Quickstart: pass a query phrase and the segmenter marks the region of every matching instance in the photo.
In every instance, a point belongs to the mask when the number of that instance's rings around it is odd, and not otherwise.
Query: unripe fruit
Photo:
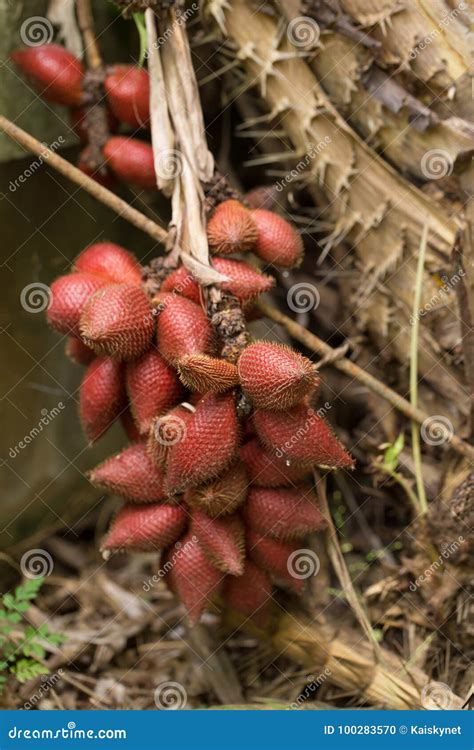
[[[150,95],[149,73],[142,68],[130,65],[115,65],[105,79],[104,84],[109,107],[118,120],[135,128],[148,126],[150,117],[149,103]]]
[[[127,284],[108,285],[93,295],[85,307],[81,316],[80,325],[81,336],[98,354],[103,353],[122,360],[128,360],[138,357],[150,346],[154,328],[153,314],[145,294],[139,286]]]
[[[81,104],[82,96],[82,87],[84,72],[81,62],[62,46],[55,44],[45,44],[40,46],[15,50],[11,54],[11,58],[21,70],[44,99],[56,103],[75,108]]]
[[[259,438],[270,451],[276,455],[301,464],[312,464],[332,468],[353,468],[353,460],[333,433],[326,421],[322,418],[311,408],[302,404],[283,413],[264,411],[258,411],[254,413],[253,421]]]
[[[217,254],[228,254],[252,250],[257,239],[257,229],[248,210],[238,200],[226,200],[217,207],[209,221],[207,227],[208,241],[213,252]]]
[[[95,359],[95,353],[79,338],[73,336],[69,336],[66,343],[65,352],[70,359],[77,364],[86,365],[90,364]]]
[[[245,547],[244,528],[241,520],[236,516],[228,516],[224,518],[210,518],[203,512],[195,510],[192,516],[191,531],[198,539],[205,553],[213,564],[222,572],[233,575],[242,575],[245,555]]]
[[[177,541],[183,533],[187,523],[187,514],[183,508],[173,505],[125,505],[116,515],[109,531],[101,546],[101,550],[112,551],[155,551],[166,548]]]
[[[80,253],[74,264],[75,270],[92,274],[102,277],[108,281],[114,283],[141,284],[141,269],[140,265],[133,255],[121,246],[111,242],[100,242],[89,246]]]
[[[267,606],[271,598],[272,590],[271,582],[266,572],[249,560],[246,560],[244,572],[242,576],[236,577],[229,576],[226,580],[223,593],[224,601],[230,608],[234,609],[257,622],[263,622],[267,614]]]
[[[326,524],[325,520],[313,501],[313,492],[307,487],[296,489],[251,488],[244,509],[244,518],[250,528],[262,534],[278,539],[287,540],[301,538],[323,528]]]
[[[187,490],[185,497],[186,503],[193,508],[201,509],[207,516],[214,518],[230,514],[243,504],[246,498],[249,486],[249,482],[245,468],[241,462],[237,462],[212,483]]]
[[[301,237],[294,227],[276,213],[263,209],[254,209],[250,213],[257,228],[257,239],[253,252],[266,262],[287,268],[296,266],[301,262],[303,253],[303,245]]]
[[[126,385],[131,409],[139,430],[143,434],[148,433],[153,418],[162,414],[175,405],[184,393],[184,389],[178,379],[175,372],[154,349],[150,349],[138,359],[126,365]]]
[[[226,360],[214,358],[204,354],[191,354],[183,357],[178,361],[177,366],[179,376],[183,384],[188,388],[193,391],[204,393],[211,391],[217,393],[224,392],[239,383],[237,367]]]
[[[307,477],[311,472],[311,467],[296,465],[292,465],[288,466],[286,458],[279,458],[265,451],[260,444],[257,439],[252,439],[242,446],[240,453],[241,458],[245,464],[251,481],[255,486],[270,487],[276,487],[295,486],[298,482]]]
[[[84,308],[94,293],[106,284],[105,280],[98,277],[83,273],[74,273],[57,278],[51,285],[51,303],[47,311],[47,317],[49,324],[59,332],[80,336],[79,321]]]
[[[201,307],[187,299],[174,294],[160,294],[158,298],[160,305],[160,310],[157,316],[157,346],[160,352],[167,361],[173,364],[186,355],[207,353],[212,349],[213,335],[212,329],[206,316]]]
[[[268,342],[258,342],[248,346],[242,353],[238,362],[238,368],[241,385],[252,401],[254,406],[258,409],[277,411],[286,410],[298,404],[318,383],[315,367],[310,360],[288,347],[279,344]]]
[[[82,426],[87,438],[92,442],[98,439],[112,424],[120,415],[126,404],[126,398],[123,373],[123,368],[121,364],[108,357],[98,357],[90,364],[85,374],[80,387],[80,402],[79,407]]]
[[[218,395],[209,393],[202,398],[195,411],[186,422],[183,438],[169,448],[165,484],[166,491],[172,494],[183,491],[188,488],[208,482],[226,469],[236,456],[238,448],[239,431],[233,394]]]
[[[165,494],[163,490],[163,474],[151,461],[144,443],[137,443],[128,447],[117,455],[106,460],[89,473],[89,478],[92,483],[101,487],[108,491],[116,493],[130,500],[140,502],[159,502],[165,499]]]
[[[172,590],[176,592],[184,605],[191,625],[197,622],[206,606],[211,603],[212,599],[220,590],[224,579],[223,575],[209,560],[199,542],[195,541],[195,537],[189,533],[180,540],[179,547],[173,546],[166,555],[166,561],[162,568],[169,569],[167,576]]]
[[[248,303],[259,295],[268,291],[274,286],[275,281],[272,277],[262,274],[245,262],[227,258],[214,257],[212,263],[213,267],[220,273],[226,276],[231,280],[218,283],[220,288],[233,294],[243,304]],[[185,267],[181,266],[170,274],[162,284],[161,289],[166,292],[175,291],[200,305],[200,296],[199,285]]]
[[[291,555],[298,550],[298,545],[294,543],[288,543],[273,539],[250,529],[247,534],[247,539],[248,555],[258,566],[264,570],[271,576],[279,581],[284,581],[292,589],[297,593],[301,593],[304,587],[304,579],[296,577],[291,574]]]
[[[146,189],[156,188],[156,176],[154,166],[153,150],[151,145],[137,139],[120,136],[114,136],[108,140],[103,150],[104,156],[109,167],[120,180],[137,186]]]

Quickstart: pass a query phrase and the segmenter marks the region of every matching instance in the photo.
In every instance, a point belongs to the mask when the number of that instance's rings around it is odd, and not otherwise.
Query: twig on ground
[[[417,408],[418,396],[418,355],[420,308],[424,269],[428,236],[429,223],[428,218],[423,228],[419,248],[412,316],[412,328],[410,346],[410,402],[413,408]],[[411,429],[412,439],[412,448],[419,509],[422,514],[427,512],[428,506],[424,484],[419,427],[416,419],[412,419]]]

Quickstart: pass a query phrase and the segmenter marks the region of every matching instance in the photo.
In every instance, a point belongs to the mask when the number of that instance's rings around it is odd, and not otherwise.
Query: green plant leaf
[[[395,471],[398,465],[398,460],[404,446],[404,436],[402,432],[401,432],[393,443],[387,447],[384,454],[383,467],[391,471]]]

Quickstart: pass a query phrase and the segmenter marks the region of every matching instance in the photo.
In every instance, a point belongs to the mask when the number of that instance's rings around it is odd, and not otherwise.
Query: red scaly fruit
[[[161,565],[165,570],[169,569],[167,576],[171,590],[177,594],[184,605],[191,625],[196,624],[205,608],[222,587],[224,576],[209,560],[202,547],[193,535],[189,533],[181,539],[178,546],[171,547],[166,556],[166,561],[172,563]]]
[[[150,457],[155,464],[162,469],[164,469],[167,461],[170,448],[182,439],[187,429],[187,423],[193,414],[186,406],[179,405],[166,414],[153,420],[150,428],[147,446]]]
[[[246,560],[244,572],[242,576],[237,577],[229,576],[226,580],[223,593],[223,597],[227,606],[260,623],[266,619],[268,607],[271,598],[272,588],[270,579],[266,572],[249,560]]]
[[[265,451],[259,443],[257,439],[252,439],[242,446],[240,453],[241,458],[244,462],[247,468],[251,482],[256,486],[269,487],[275,488],[278,487],[293,486],[311,474],[311,467],[296,465],[287,465],[287,460],[284,458],[279,458]]]
[[[192,391],[196,391],[201,393],[212,392],[219,393],[224,392],[237,385],[239,381],[237,367],[226,360],[214,358],[204,354],[192,354],[182,357],[177,363],[177,367],[179,376],[183,384]]]
[[[220,288],[233,294],[243,304],[247,304],[261,294],[269,291],[274,286],[275,281],[272,277],[262,274],[245,262],[232,259],[215,257],[212,264],[219,273],[228,277],[229,281],[220,282]],[[166,292],[175,291],[200,305],[200,293],[198,284],[184,266],[180,266],[168,276],[162,284],[161,289]]]
[[[95,353],[80,339],[73,336],[69,336],[66,343],[65,352],[70,359],[77,364],[86,365],[90,364],[95,359]]]
[[[241,520],[235,515],[222,518],[211,518],[201,511],[195,510],[192,516],[191,531],[198,539],[205,553],[213,564],[224,573],[237,576],[243,573],[245,553],[245,540],[244,527]]]
[[[169,448],[165,484],[166,491],[171,494],[184,491],[190,487],[199,485],[209,481],[216,477],[228,467],[236,456],[238,450],[239,428],[236,413],[234,396],[230,394],[221,395],[209,393],[200,400],[194,413],[187,419],[182,439]]]
[[[257,227],[257,239],[253,252],[266,262],[287,268],[297,266],[301,262],[303,253],[303,245],[301,237],[294,227],[276,213],[263,209],[254,209],[249,212]]]
[[[255,408],[274,411],[286,410],[296,405],[311,391],[315,388],[319,381],[314,366],[309,359],[286,346],[270,342],[257,342],[245,348],[238,361],[238,369],[241,386],[250,398]]]
[[[146,189],[156,188],[156,176],[154,166],[153,150],[151,145],[137,139],[120,136],[113,136],[107,142],[103,150],[103,154],[109,167],[120,180],[137,186]]]
[[[163,504],[159,505],[154,504],[150,505],[126,505],[116,514],[109,531],[101,546],[102,551],[154,551],[168,547],[179,539],[185,529],[187,521],[187,515],[185,510],[179,506]]]
[[[159,304],[157,319],[157,345],[160,352],[169,363],[173,364],[186,355],[208,353],[212,349],[213,335],[212,329],[206,316],[201,307],[187,299],[174,294],[160,294],[157,299]]]
[[[198,283],[193,277],[184,265],[181,265],[166,277],[161,285],[160,292],[172,293],[173,292],[185,297],[198,305],[201,305],[200,287]]]
[[[246,499],[249,486],[248,476],[244,466],[241,462],[237,462],[212,483],[190,489],[185,494],[186,503],[192,508],[201,509],[208,517],[215,518],[233,513]]]
[[[132,443],[138,442],[142,440],[142,436],[139,432],[132,414],[130,407],[126,407],[122,412],[121,417],[121,423],[124,431],[129,441]]]
[[[93,442],[103,435],[112,424],[120,415],[126,402],[123,368],[120,363],[108,357],[98,357],[88,367],[81,384],[79,394],[79,407],[82,426],[88,439]]]
[[[74,266],[76,271],[84,272],[100,276],[113,283],[122,283],[135,284],[139,285],[141,282],[141,266],[132,254],[124,248],[112,242],[100,242],[89,246],[82,251],[75,261]]]
[[[40,46],[14,50],[11,54],[11,58],[45,100],[71,107],[76,107],[81,104],[84,69],[80,61],[62,46],[55,44],[45,44]]]
[[[59,332],[80,336],[79,323],[82,312],[92,295],[106,284],[105,280],[98,277],[83,273],[73,273],[58,278],[51,284],[51,302],[47,312],[47,318],[50,325]]]
[[[165,495],[163,491],[163,474],[152,461],[148,454],[146,444],[139,442],[128,447],[120,453],[106,460],[89,473],[89,478],[92,483],[108,491],[116,493],[132,501],[143,502],[159,502],[165,499]]]
[[[148,126],[150,117],[149,101],[150,93],[149,74],[145,69],[130,65],[115,65],[105,79],[104,83],[108,104],[111,110],[120,122],[130,125],[135,128]]]
[[[283,413],[279,412],[261,411],[255,412],[253,419],[258,436],[263,443],[270,451],[278,456],[303,465],[315,464],[333,469],[340,468],[352,468],[354,463],[352,458],[346,451],[325,420],[312,409],[305,404],[301,404]]]
[[[209,221],[207,227],[207,232],[209,244],[212,251],[217,254],[228,254],[248,251],[254,248],[257,238],[257,228],[249,212],[239,201],[231,199],[219,204]]]
[[[153,418],[162,414],[175,405],[185,392],[175,372],[165,361],[156,350],[150,349],[138,359],[126,365],[126,386],[132,412],[140,433],[144,434],[149,432]]]
[[[248,554],[251,560],[273,577],[280,581],[285,581],[297,594],[301,593],[304,588],[304,579],[295,577],[291,572],[291,555],[297,551],[299,545],[280,541],[258,533],[252,530],[248,530],[247,535],[247,542]]]
[[[313,492],[307,487],[296,489],[251,488],[243,510],[245,520],[249,527],[265,535],[284,540],[297,539],[324,528],[326,523],[324,518],[313,501]]]
[[[82,338],[98,354],[103,353],[122,360],[130,360],[140,356],[150,346],[154,329],[154,321],[152,311],[145,293],[139,286],[128,284],[113,284],[101,289],[92,296],[82,312],[80,323],[80,330]]]

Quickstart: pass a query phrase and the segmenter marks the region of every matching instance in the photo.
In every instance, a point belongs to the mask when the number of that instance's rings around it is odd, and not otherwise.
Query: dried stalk
[[[276,656],[286,655],[314,675],[326,675],[328,682],[358,698],[360,704],[368,704],[380,708],[398,710],[422,709],[421,689],[430,682],[430,677],[417,668],[410,667],[400,658],[385,649],[380,649],[380,662],[374,663],[372,650],[351,630],[339,627],[322,617],[311,621],[306,615],[295,613],[282,615],[266,629],[259,628],[249,620],[244,621],[236,612],[228,614],[228,622],[234,628],[243,627],[252,634],[271,646]],[[462,708],[462,699],[452,694],[453,708]]]
[[[77,10],[78,25],[83,37],[84,45],[84,50],[89,68],[92,70],[97,70],[101,69],[103,64],[102,59],[95,35],[93,18],[90,4],[90,0],[77,0],[76,6]]]
[[[327,537],[327,547],[328,555],[347,599],[372,648],[373,653],[377,661],[380,661],[381,653],[380,647],[374,636],[373,629],[367,615],[362,606],[355,590],[345,561],[339,545],[337,533],[332,517],[327,498],[326,487],[326,478],[321,476],[317,470],[313,470],[314,477],[314,481],[321,511],[327,522],[328,526],[326,535]]]

